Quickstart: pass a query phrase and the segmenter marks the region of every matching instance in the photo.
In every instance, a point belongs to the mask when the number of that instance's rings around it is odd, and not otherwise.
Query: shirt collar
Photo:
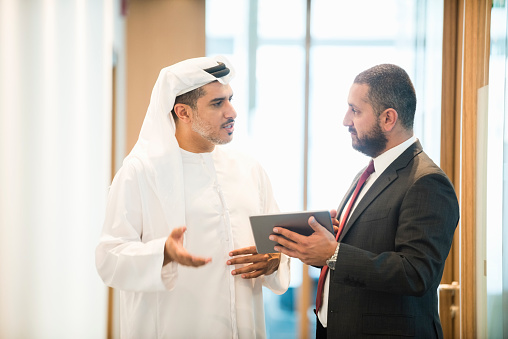
[[[402,143],[388,150],[377,157],[373,158],[374,164],[375,172],[377,176],[381,175],[388,166],[404,152],[407,148],[418,140],[414,135]]]

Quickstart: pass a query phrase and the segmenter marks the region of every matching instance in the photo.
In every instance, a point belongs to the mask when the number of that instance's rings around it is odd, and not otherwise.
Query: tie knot
[[[373,160],[370,160],[369,164],[365,171],[367,173],[370,175],[371,174],[375,171]]]

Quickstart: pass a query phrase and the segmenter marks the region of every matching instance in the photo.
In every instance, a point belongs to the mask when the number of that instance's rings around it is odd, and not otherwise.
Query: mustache
[[[356,135],[357,132],[355,128],[351,127],[348,128],[349,133],[355,133]]]
[[[235,122],[235,120],[233,119],[227,119],[229,120],[220,126],[223,127],[227,125]]]

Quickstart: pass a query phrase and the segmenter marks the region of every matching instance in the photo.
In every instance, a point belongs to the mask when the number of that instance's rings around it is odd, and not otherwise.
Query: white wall
[[[0,338],[104,338],[106,331],[106,288],[95,271],[94,252],[102,225],[107,189],[110,179],[111,119],[111,80],[113,21],[113,0],[0,0]]]

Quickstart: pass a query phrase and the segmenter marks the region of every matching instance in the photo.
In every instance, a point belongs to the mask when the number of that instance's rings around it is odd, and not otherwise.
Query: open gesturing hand
[[[187,227],[180,227],[172,230],[165,243],[164,256],[164,261],[163,266],[173,261],[185,266],[192,266],[196,267],[204,265],[210,262],[212,258],[206,258],[194,256],[188,253],[186,249],[183,246],[183,237]]]

